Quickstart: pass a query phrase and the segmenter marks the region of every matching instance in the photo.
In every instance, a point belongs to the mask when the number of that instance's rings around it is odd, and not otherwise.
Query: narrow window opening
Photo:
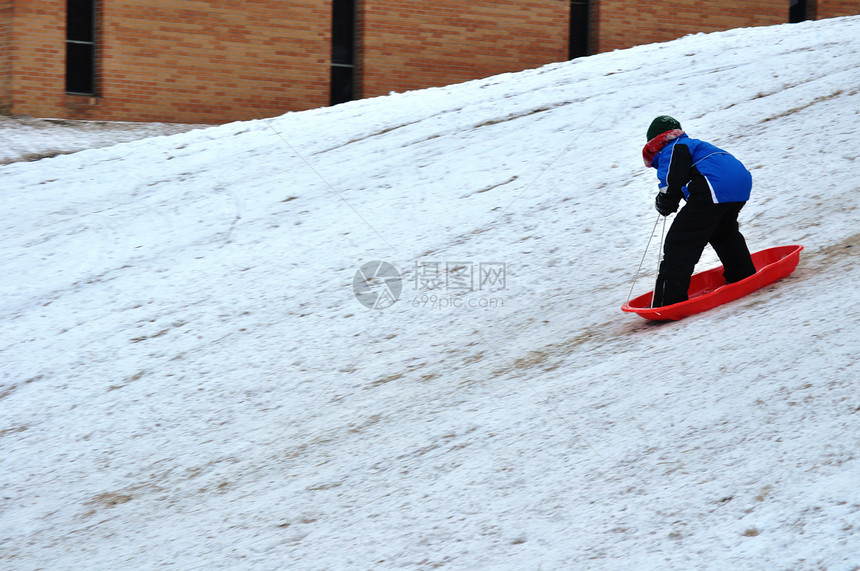
[[[330,104],[334,105],[355,99],[356,8],[356,0],[332,0],[332,41],[330,95]]]
[[[95,76],[96,0],[67,0],[66,39],[66,92],[76,94],[95,95]]]
[[[571,0],[570,5],[569,55],[569,59],[572,59],[589,55],[590,4],[589,0]]]
[[[808,0],[790,0],[789,13],[789,23],[797,23],[809,19],[808,10]]]

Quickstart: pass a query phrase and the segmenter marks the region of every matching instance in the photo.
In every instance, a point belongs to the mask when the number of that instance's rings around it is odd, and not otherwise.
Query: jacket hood
[[[669,142],[686,136],[686,133],[680,129],[674,129],[659,134],[650,140],[643,148],[642,154],[644,163],[646,167],[651,167],[654,159],[657,155]]]

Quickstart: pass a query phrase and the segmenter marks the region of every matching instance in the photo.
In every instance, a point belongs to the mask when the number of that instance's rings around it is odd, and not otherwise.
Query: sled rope
[[[657,261],[657,274],[659,277],[660,271],[660,267],[662,260],[663,250],[663,246],[665,238],[666,226],[667,217],[663,215],[663,223],[660,244]],[[650,307],[654,309],[654,299],[656,295],[656,288],[655,293],[652,297]]]
[[[658,224],[662,215],[658,215],[650,234],[648,242],[644,251],[635,275],[627,299],[627,303],[629,304],[631,298],[640,272],[652,240]],[[664,233],[665,231],[665,216],[664,219]],[[662,236],[661,238],[661,251],[662,249]]]

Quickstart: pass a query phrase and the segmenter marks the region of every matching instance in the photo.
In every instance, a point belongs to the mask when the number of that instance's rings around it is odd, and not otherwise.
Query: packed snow
[[[112,122],[102,121],[81,121],[58,119],[47,119],[24,116],[0,116],[0,165],[21,161],[34,161],[88,149],[98,148],[149,137],[179,133],[203,127],[202,125],[167,123]]]
[[[858,218],[860,197],[860,16],[694,36],[456,85],[378,98],[2,166],[2,376],[0,380],[0,566],[4,569],[506,569],[860,569],[860,415]],[[740,300],[678,322],[655,324],[619,311],[626,298],[652,288],[662,226],[653,207],[657,178],[640,160],[647,125],[656,114],[675,115],[689,133],[735,153],[754,174],[753,198],[740,215],[750,249],[804,244],[799,267],[790,277]],[[376,271],[380,261],[400,276],[354,294],[357,270]],[[717,263],[708,249],[699,269]]]

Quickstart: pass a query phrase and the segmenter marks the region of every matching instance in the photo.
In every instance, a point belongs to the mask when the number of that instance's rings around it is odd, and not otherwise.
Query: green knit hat
[[[670,116],[663,115],[655,118],[650,125],[647,132],[647,140],[649,141],[655,137],[667,131],[678,129],[683,129],[677,120]]]

